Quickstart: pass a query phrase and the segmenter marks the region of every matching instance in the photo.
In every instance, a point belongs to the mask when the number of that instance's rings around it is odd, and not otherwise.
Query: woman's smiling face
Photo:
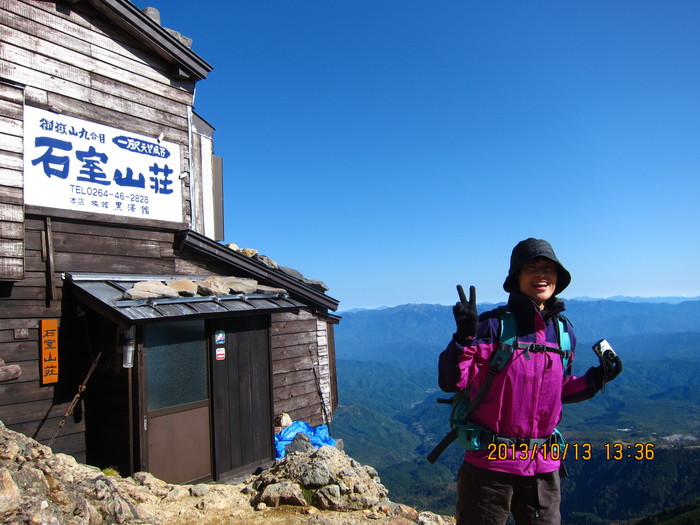
[[[544,303],[554,295],[557,283],[557,268],[554,262],[544,257],[537,257],[524,265],[520,270],[518,279],[520,291],[533,300],[540,309],[544,308]]]

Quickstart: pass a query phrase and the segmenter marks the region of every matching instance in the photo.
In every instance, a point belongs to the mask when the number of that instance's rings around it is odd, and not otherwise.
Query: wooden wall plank
[[[7,98],[0,98],[0,113],[4,118],[10,127],[14,127],[13,121],[21,123],[23,120],[23,100],[16,100],[9,97]],[[22,93],[22,90],[15,88],[11,88],[17,92]],[[8,88],[5,84],[5,93],[9,92]],[[5,129],[5,133],[9,133],[9,130]],[[4,84],[0,84],[1,87]]]
[[[39,348],[38,339],[33,340],[25,340],[0,342],[0,358],[9,363],[12,362],[14,363],[22,361],[34,360],[38,360],[39,356]]]
[[[0,257],[11,258],[22,258],[24,255],[24,244],[22,240],[10,239],[4,239],[0,238]]]
[[[0,406],[0,420],[4,422],[8,427],[18,424],[39,421],[47,417],[62,417],[71,403],[66,403],[55,405],[49,400],[40,400],[16,405],[12,405]]]
[[[317,391],[317,386],[313,370],[308,369],[291,372],[281,373],[277,374],[273,373],[273,386],[275,390],[294,392],[291,388],[293,386],[303,385],[301,388],[307,389],[304,391]],[[286,394],[279,394],[284,397]]]
[[[63,415],[62,413],[59,417],[48,418],[48,419],[15,424],[10,427],[12,431],[20,432],[41,442],[48,442],[51,438],[58,428]],[[85,432],[85,422],[83,418],[77,421],[72,417],[68,417],[65,422],[62,430],[60,431],[59,436],[70,435]]]
[[[314,385],[307,383],[303,383],[278,390],[276,396],[274,396],[275,403],[280,402],[289,402],[293,404],[297,402],[301,405],[311,403],[318,403],[320,399],[318,390]]]
[[[22,263],[21,259],[0,257],[0,280],[5,281],[11,281],[13,282],[22,279],[24,272],[24,266]]]
[[[72,234],[88,235],[96,237],[117,237],[132,240],[155,241],[171,245],[174,241],[174,235],[172,231],[168,230],[163,230],[151,229],[143,227],[131,227],[117,226],[106,223],[91,223],[83,221],[54,219],[52,222],[52,231],[57,234],[61,233]],[[43,231],[43,217],[26,216],[26,226],[27,230],[38,231]]]
[[[60,318],[61,315],[60,304],[53,304],[49,307],[46,307],[46,300],[13,300],[0,302],[0,318],[9,319],[20,319],[30,317],[43,317]],[[37,315],[40,311],[41,315]]]
[[[6,203],[0,203],[0,221],[5,221],[15,223],[23,223],[23,207],[17,205]]]
[[[7,187],[14,187],[19,189],[23,189],[23,172],[19,169],[15,169],[0,167],[0,185]],[[2,163],[2,158],[5,152],[0,152],[0,166]]]
[[[307,319],[309,320],[293,321],[280,321],[272,323],[271,332],[273,336],[287,334],[312,332],[316,331],[317,323],[315,319]]]
[[[315,355],[316,345],[312,343],[311,344],[307,344],[288,346],[289,347],[275,348],[273,351],[273,357],[274,361],[283,361],[283,360],[301,357]]]
[[[100,254],[85,254],[57,253],[55,259],[56,271],[78,272],[123,273],[127,274],[134,273],[134,269],[138,269],[138,273],[151,274],[160,274],[169,275],[174,273],[174,265],[172,261],[143,258],[138,257],[118,258],[111,256]]]
[[[27,329],[38,329],[39,324],[37,319],[22,319],[18,320],[14,319],[5,319],[0,316],[0,330],[10,330],[26,328]]]
[[[0,103],[9,102],[13,103],[15,105],[22,105],[24,100],[24,96],[23,91],[16,86],[5,83],[0,80]],[[21,119],[21,115],[17,118]],[[4,110],[2,113],[4,114]]]
[[[0,169],[14,170],[15,171],[23,172],[23,156],[19,154],[12,152],[4,151],[0,151]]]
[[[305,370],[313,370],[314,366],[317,366],[317,360],[316,356],[305,355],[297,358],[281,360],[277,359],[273,362],[273,374],[285,374]]]
[[[6,136],[10,136],[19,137],[21,141],[23,135],[23,125],[22,120],[7,117],[0,109],[0,128]]]
[[[118,255],[124,257],[135,257],[160,258],[161,252],[161,247],[159,243],[152,241],[141,240],[136,243],[129,239],[117,237],[97,237],[88,235],[59,233],[54,230],[53,234],[54,250],[57,252],[65,252],[106,255]]]
[[[51,400],[53,397],[53,388],[48,387],[38,388],[34,382],[24,382],[20,383],[10,382],[5,383],[0,383],[0,406],[5,405],[12,405],[20,403],[43,400]]]
[[[315,344],[316,341],[315,332],[308,332],[304,333],[297,333],[272,336],[272,345],[273,349],[281,348],[290,346],[294,346],[302,344]]]
[[[19,188],[0,184],[0,202],[7,204],[13,204],[17,206],[23,207],[23,188]]]

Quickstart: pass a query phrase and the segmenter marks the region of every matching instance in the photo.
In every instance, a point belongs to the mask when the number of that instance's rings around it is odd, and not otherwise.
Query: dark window
[[[207,341],[205,337],[203,320],[161,323],[147,326],[144,337],[146,361],[148,412],[179,405],[197,402],[208,399]]]

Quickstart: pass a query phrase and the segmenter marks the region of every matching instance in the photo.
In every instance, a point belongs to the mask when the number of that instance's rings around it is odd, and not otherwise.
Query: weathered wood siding
[[[0,82],[0,281],[15,281],[24,278],[24,260],[23,224],[24,216],[22,157],[23,145],[23,102],[24,94],[21,87]]]
[[[303,311],[298,314],[288,313],[272,315],[271,340],[273,383],[273,400],[275,414],[288,413],[293,420],[305,421],[314,426],[330,422],[332,418],[331,383],[334,373],[330,370],[325,322],[309,312]]]

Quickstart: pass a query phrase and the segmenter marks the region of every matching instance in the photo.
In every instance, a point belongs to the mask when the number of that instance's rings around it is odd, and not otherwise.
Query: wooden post
[[[55,300],[57,297],[55,286],[54,269],[54,251],[52,230],[51,217],[45,217],[45,251],[47,290],[47,306],[50,306],[50,301]]]

